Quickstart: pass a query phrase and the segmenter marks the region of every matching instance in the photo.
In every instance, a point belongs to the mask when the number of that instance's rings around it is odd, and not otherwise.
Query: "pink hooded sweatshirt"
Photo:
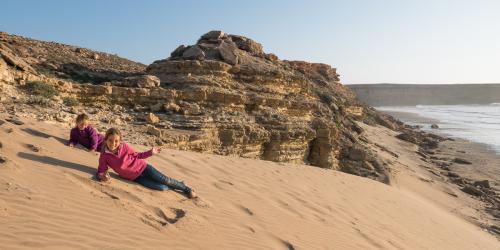
[[[119,146],[116,154],[107,150],[107,148],[104,144],[99,160],[99,166],[97,172],[98,175],[107,171],[109,166],[118,174],[123,178],[130,180],[134,180],[141,175],[145,168],[146,168],[147,164],[143,159],[147,158],[153,155],[152,150],[140,153],[135,152],[129,145],[125,143],[121,143],[121,145]]]

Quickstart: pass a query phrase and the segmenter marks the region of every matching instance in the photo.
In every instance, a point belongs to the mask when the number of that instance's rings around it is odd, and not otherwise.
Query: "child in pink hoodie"
[[[117,174],[126,179],[134,181],[146,187],[157,190],[167,190],[171,188],[179,190],[185,193],[190,198],[194,198],[196,196],[193,190],[182,182],[166,176],[160,172],[151,165],[146,163],[143,159],[147,158],[155,154],[158,154],[161,150],[160,148],[154,147],[150,150],[145,152],[137,153],[127,144],[121,141],[122,136],[119,130],[111,127],[106,133],[99,160],[99,165],[96,176],[99,181],[109,181],[110,179],[109,175],[107,174],[108,166],[112,168]]]

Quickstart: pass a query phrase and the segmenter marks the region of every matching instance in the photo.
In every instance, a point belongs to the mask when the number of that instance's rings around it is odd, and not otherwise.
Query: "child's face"
[[[107,148],[111,151],[113,151],[117,149],[121,142],[121,140],[120,136],[116,135],[110,135],[106,140],[106,144]]]
[[[79,130],[81,130],[85,129],[88,125],[88,121],[83,121],[79,122],[76,124]]]

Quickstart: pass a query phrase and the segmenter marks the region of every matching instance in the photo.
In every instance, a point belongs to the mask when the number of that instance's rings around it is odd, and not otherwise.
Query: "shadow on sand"
[[[50,135],[48,134],[40,131],[29,128],[22,128],[21,130],[34,136],[40,137],[48,139],[49,138],[53,138],[60,142],[62,144],[67,144],[68,142],[68,140],[56,136]]]
[[[51,157],[47,156],[42,156],[34,154],[22,152],[19,152],[18,155],[19,157],[30,160],[54,166],[64,167],[65,168],[77,170],[82,172],[87,173],[93,176],[93,179],[95,179],[95,174],[98,168],[67,161],[66,161]],[[119,176],[114,173],[109,174],[115,178],[119,178],[117,177]]]

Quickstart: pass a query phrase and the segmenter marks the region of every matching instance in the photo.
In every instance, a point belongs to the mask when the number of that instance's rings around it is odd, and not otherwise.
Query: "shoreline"
[[[458,209],[457,213],[465,219],[477,225],[495,235],[500,240],[500,153],[491,145],[462,138],[452,137],[446,133],[440,132],[440,129],[431,129],[430,124],[439,124],[439,120],[426,117],[416,113],[399,111],[384,111],[380,111],[408,124],[408,121],[429,125],[429,128],[415,128],[428,133],[442,136],[448,139],[439,143],[436,149],[425,151],[418,149],[417,153],[424,164],[416,164],[424,167],[433,175],[439,177],[438,180],[447,189],[454,190],[450,195],[455,196],[459,193],[467,193],[469,199],[462,199],[462,202],[468,209]],[[487,181],[488,189],[483,189],[477,184]],[[470,212],[458,212],[458,211],[472,209],[478,211],[477,214]],[[462,159],[466,162],[456,163],[457,159]],[[472,195],[476,190],[478,193]]]
[[[494,145],[492,145],[482,142],[475,141],[468,139],[458,137],[442,131],[440,128],[435,129],[429,128],[433,124],[439,124],[443,122],[439,120],[421,115],[416,113],[404,111],[392,111],[378,110],[377,111],[387,114],[411,126],[415,124],[424,124],[429,127],[417,128],[425,132],[445,137],[450,138],[457,141],[462,141],[477,144],[481,148],[485,148],[483,149],[489,151],[492,153],[500,156],[500,151],[496,150]]]

